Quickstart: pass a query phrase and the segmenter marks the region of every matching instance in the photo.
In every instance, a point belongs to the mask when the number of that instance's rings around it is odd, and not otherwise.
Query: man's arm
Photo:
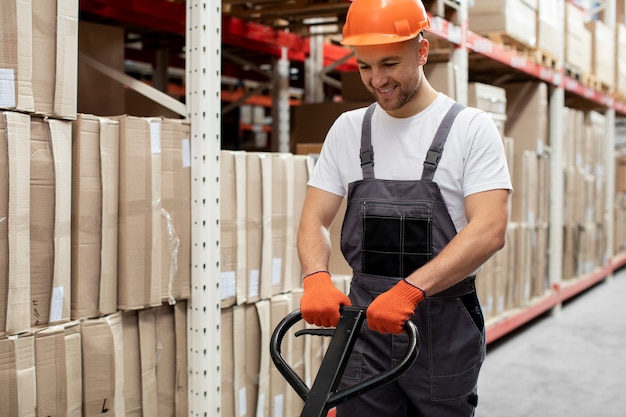
[[[309,187],[306,194],[305,200],[301,214],[297,238],[297,246],[303,274],[305,276],[314,272],[327,270],[331,252],[331,247],[329,229],[338,211],[343,199],[342,197],[313,187]]]
[[[328,268],[331,251],[331,246],[329,229],[342,201],[342,197],[333,194],[313,187],[308,188],[301,216],[298,234],[298,251],[304,276],[303,285],[304,290],[300,302],[300,308],[303,319],[311,324],[327,327],[335,327],[340,319],[340,307],[351,305],[349,298],[334,286]]]
[[[509,190],[499,189],[474,194],[466,197],[465,202],[468,223],[433,260],[414,272],[407,278],[408,282],[424,290],[429,296],[442,291],[459,282],[477,269],[494,254],[504,247],[508,218],[508,204]]]

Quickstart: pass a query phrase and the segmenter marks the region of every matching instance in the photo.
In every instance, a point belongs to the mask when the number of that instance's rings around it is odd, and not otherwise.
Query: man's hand
[[[401,334],[403,331],[404,324],[410,319],[419,303],[425,299],[425,292],[421,289],[411,284],[403,279],[389,290],[379,295],[369,306],[366,313],[369,329],[383,333]]]
[[[308,275],[304,278],[303,283],[304,292],[301,298],[300,305],[301,314],[303,319],[310,324],[326,327],[336,327],[340,317],[340,306],[350,306],[351,302],[347,296],[336,288],[332,282],[330,274],[326,271],[320,271]]]

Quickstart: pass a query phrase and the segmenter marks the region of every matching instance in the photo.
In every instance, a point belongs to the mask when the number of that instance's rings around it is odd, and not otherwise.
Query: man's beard
[[[416,95],[419,89],[421,82],[422,78],[421,73],[418,77],[417,82],[413,83],[416,86],[410,90],[404,89],[401,86],[397,87],[399,91],[396,97],[392,100],[381,98],[378,94],[376,89],[373,89],[374,96],[379,106],[383,109],[387,111],[394,111],[400,109],[408,103],[412,101]]]

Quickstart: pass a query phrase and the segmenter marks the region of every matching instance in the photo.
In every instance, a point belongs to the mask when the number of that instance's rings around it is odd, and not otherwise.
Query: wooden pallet
[[[564,71],[566,76],[582,83],[583,73],[579,68],[571,65],[572,64],[565,63],[564,66]]]
[[[624,103],[626,103],[626,92],[620,91],[614,91],[612,94],[615,100]]]
[[[453,23],[459,25],[461,24],[460,17],[460,3],[456,0],[424,0],[423,2],[426,9],[428,11],[432,14],[443,18],[448,21]]]
[[[580,82],[584,86],[603,94],[611,94],[613,90],[612,86],[594,75],[589,73],[584,72],[579,69],[568,64],[565,64],[565,75]]]
[[[529,52],[532,51],[532,47],[528,44],[520,40],[506,32],[490,32],[481,35],[487,38],[493,42],[502,46],[506,49],[516,52],[522,55],[528,55]]]
[[[605,82],[599,79],[593,74],[582,74],[582,84],[594,90],[604,94],[609,94],[611,91],[611,86]]]
[[[529,50],[528,57],[529,59],[534,62],[541,66],[555,70],[558,70],[560,65],[559,60],[547,51],[540,49]]]

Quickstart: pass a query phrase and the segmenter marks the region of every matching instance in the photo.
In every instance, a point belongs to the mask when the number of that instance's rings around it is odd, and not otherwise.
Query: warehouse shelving
[[[187,5],[160,0],[157,8],[150,0],[80,0],[81,10],[117,21],[145,26],[185,36],[187,113],[192,125],[192,220],[193,224],[192,245],[192,297],[189,310],[190,409],[193,415],[219,415],[219,343],[219,293],[215,277],[219,276],[219,209],[219,142],[221,50],[224,43],[243,48],[251,48],[273,56],[281,56],[286,49],[288,60],[304,61],[311,52],[309,43],[301,35],[222,15],[222,1],[187,0]],[[557,122],[565,101],[565,94],[576,96],[607,112],[608,147],[613,142],[615,113],[626,115],[626,104],[603,92],[597,91],[566,75],[562,68],[555,69],[542,66],[522,55],[465,28],[465,23],[454,23],[438,16],[432,16],[432,34],[452,44],[454,58],[467,68],[467,53],[472,52],[533,78],[544,81],[553,87],[550,119]],[[609,253],[606,265],[590,274],[567,282],[561,281],[560,256],[562,237],[558,228],[554,228],[551,238],[550,274],[551,288],[546,295],[533,301],[529,306],[512,311],[488,323],[487,340],[492,342],[549,311],[556,309],[569,299],[608,277],[616,270],[626,265],[626,255]],[[340,46],[325,44],[322,51],[324,66],[343,60],[337,70],[356,70],[354,59],[345,59],[349,52]],[[559,145],[564,139],[559,123],[551,123],[554,152],[558,153]],[[563,206],[556,201],[551,207],[551,221],[561,225]],[[551,195],[562,195],[562,184],[555,180]],[[460,22],[466,22],[467,6],[463,1],[460,11]],[[557,163],[552,168],[557,174],[560,167]]]

